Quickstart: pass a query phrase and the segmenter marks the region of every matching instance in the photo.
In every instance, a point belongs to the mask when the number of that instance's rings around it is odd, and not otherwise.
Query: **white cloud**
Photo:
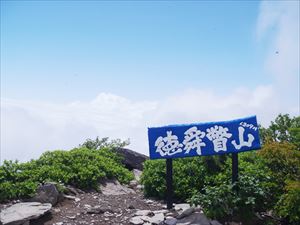
[[[88,138],[103,137],[107,136],[111,138],[131,139],[131,148],[136,151],[147,154],[147,127],[151,126],[164,125],[175,123],[188,123],[232,119],[257,114],[260,122],[268,123],[280,110],[273,98],[274,93],[271,86],[261,86],[252,91],[245,88],[240,88],[225,96],[218,95],[211,90],[187,90],[176,96],[171,96],[156,102],[134,102],[128,99],[108,93],[100,93],[93,101],[81,102],[75,102],[67,104],[53,104],[41,102],[18,101],[6,99],[2,99],[1,106],[1,147],[3,159],[13,159],[26,160],[37,157],[46,150],[63,149],[69,149],[78,145]]]

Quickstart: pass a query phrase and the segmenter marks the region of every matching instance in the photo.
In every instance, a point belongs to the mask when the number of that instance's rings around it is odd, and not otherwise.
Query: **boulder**
[[[29,224],[29,220],[36,219],[49,212],[52,207],[53,206],[49,203],[45,203],[43,204],[39,202],[26,202],[24,203],[18,203],[11,206],[7,208],[2,210],[0,214],[0,224],[7,225],[16,225]]]
[[[177,219],[180,219],[188,216],[195,212],[195,208],[193,207],[186,209],[180,213],[177,217]]]
[[[127,168],[130,170],[136,169],[141,170],[143,170],[143,162],[148,159],[149,159],[149,157],[140,153],[138,153],[129,149],[123,148],[117,148],[113,150],[122,157],[122,162],[125,166]]]
[[[38,187],[36,195],[31,199],[30,198],[30,202],[50,203],[54,206],[56,205],[60,198],[60,194],[57,189],[55,183],[46,183],[43,185],[41,185]]]
[[[134,194],[135,192],[135,191],[127,187],[122,185],[116,180],[104,180],[100,186],[100,189],[102,193],[102,194],[107,195],[117,195],[130,194],[130,193]]]

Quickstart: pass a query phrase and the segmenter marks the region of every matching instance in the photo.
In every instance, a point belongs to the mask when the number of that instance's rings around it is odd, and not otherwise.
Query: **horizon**
[[[229,120],[256,115],[259,123],[266,127],[280,113],[300,116],[299,23],[299,1],[264,1],[226,2],[212,1],[186,2],[180,1],[146,2],[44,1],[1,1],[1,160],[10,159],[24,161],[37,158],[46,150],[66,150],[76,147],[87,139],[99,137],[119,138],[123,140],[130,139],[129,149],[148,155],[147,127]]]

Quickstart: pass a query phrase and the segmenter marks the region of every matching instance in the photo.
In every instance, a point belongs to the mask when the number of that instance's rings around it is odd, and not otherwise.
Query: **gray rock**
[[[142,174],[142,171],[141,171],[137,169],[133,169],[133,171],[132,171],[134,175],[135,179],[135,180],[140,181],[140,178]]]
[[[147,221],[153,224],[157,225],[161,222],[164,221],[164,214],[162,213],[157,213],[159,214],[155,214],[152,218],[151,216],[150,219],[151,220]]]
[[[66,216],[66,218],[74,220],[76,219],[76,218],[75,214],[74,216]]]
[[[209,220],[204,214],[197,212],[194,213],[177,221],[177,225],[210,225],[210,221]]]
[[[87,204],[85,204],[84,207],[85,208],[87,209],[93,207],[91,205]]]
[[[130,180],[129,186],[130,188],[134,188],[137,187],[138,183],[138,181],[136,180],[132,180],[131,182]]]
[[[109,208],[108,208],[98,205],[99,206],[89,207],[87,209],[87,213],[90,214],[96,214],[109,213],[113,213],[113,210]]]
[[[147,156],[136,152],[125,148],[117,148],[113,150],[122,157],[122,162],[125,166],[127,168],[130,170],[137,169],[142,171],[143,169],[143,164],[145,160],[149,159],[149,157]]]
[[[146,198],[145,203],[149,204],[153,204],[155,202],[153,200],[147,199]]]
[[[43,185],[41,185],[38,187],[36,195],[31,199],[30,200],[31,202],[50,203],[54,206],[56,205],[59,199],[59,195],[60,195],[56,187],[55,183],[46,183]]]
[[[154,215],[152,211],[150,210],[139,210],[135,212],[134,215],[137,216],[145,216]]]
[[[75,196],[67,195],[63,195],[64,198],[71,200],[75,200],[77,198]]]
[[[165,214],[169,212],[168,210],[164,209],[160,210],[151,211],[155,214],[159,214],[161,213]]]
[[[181,213],[177,216],[177,219],[180,219],[188,216],[195,212],[195,208],[193,207],[186,209]]]
[[[137,225],[141,225],[145,222],[138,216],[134,217],[133,217],[129,220],[130,224]]]
[[[183,204],[175,204],[174,210],[175,209],[177,211],[183,210],[183,211],[191,207],[190,206],[190,205],[186,203],[181,203]]]
[[[133,193],[134,195],[135,191],[129,188],[122,185],[116,180],[104,180],[100,186],[100,189],[102,193],[102,194],[107,195],[120,195]]]
[[[74,195],[78,195],[79,194],[76,188],[73,187],[68,185],[68,186],[65,187],[68,194],[70,194],[70,193]]]
[[[47,203],[43,204],[39,202],[28,202],[24,203],[18,203],[11,206],[7,208],[2,210],[0,214],[0,220],[3,225],[20,225],[25,223],[29,221],[29,220],[36,219],[40,217],[51,210],[52,206],[51,204]]]
[[[177,223],[177,219],[175,218],[169,217],[171,218],[167,218],[164,222],[165,225],[176,225]]]

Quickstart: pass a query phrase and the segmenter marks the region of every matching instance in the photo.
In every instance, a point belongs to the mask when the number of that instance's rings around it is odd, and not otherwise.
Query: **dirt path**
[[[163,204],[160,202],[150,200],[144,198],[142,192],[136,189],[135,193],[116,195],[106,195],[95,192],[80,194],[76,195],[76,200],[67,199],[53,207],[50,214],[46,215],[41,218],[30,223],[32,225],[80,225],[84,224],[91,225],[125,225],[130,224],[129,220],[137,210],[158,210],[163,209]]]

